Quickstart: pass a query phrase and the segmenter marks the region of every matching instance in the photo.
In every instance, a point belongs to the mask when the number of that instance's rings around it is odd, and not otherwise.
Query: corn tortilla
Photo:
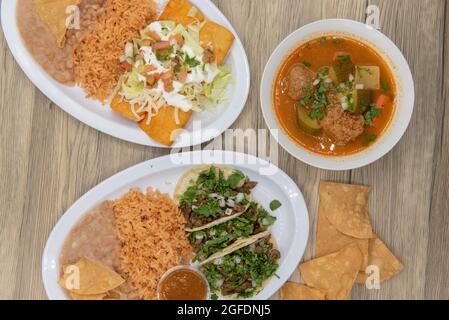
[[[404,266],[379,238],[376,238],[369,240],[369,245],[368,266],[373,265],[379,267],[380,275],[380,283],[387,280],[399,273],[403,270]],[[366,283],[368,276],[365,272],[360,271],[355,282],[363,284]]]
[[[188,1],[184,0],[170,0],[167,4],[164,10],[160,16],[158,20],[169,20],[174,21],[179,24],[188,25],[192,23],[200,22],[204,21],[204,17],[202,13]]]
[[[280,299],[283,300],[325,300],[325,292],[318,289],[312,288],[305,285],[292,282],[286,282],[283,286],[280,291]]]
[[[332,225],[322,212],[320,203],[319,215],[318,217],[316,241],[315,257],[319,257],[327,255],[338,251],[352,243],[357,243],[361,252],[363,257],[361,266],[360,270],[363,271],[365,270],[368,264],[368,247],[369,239],[359,239],[346,235],[338,230],[337,228]]]
[[[300,265],[300,271],[305,283],[309,286],[320,290],[326,292],[326,299],[333,300],[345,300],[349,298],[349,294],[359,271],[362,260],[362,255],[356,243],[354,243],[335,253],[308,261]]]
[[[360,239],[369,239],[374,237],[367,209],[368,196],[370,191],[370,187],[365,186],[344,184],[328,182],[321,182],[319,187],[320,205],[320,213],[325,215],[329,222],[342,233],[349,236]]]
[[[200,30],[200,42],[203,47],[211,47],[216,57],[217,64],[221,66],[224,62],[231,48],[235,38],[232,32],[226,28],[214,22],[210,21],[206,21]]]
[[[126,281],[121,276],[111,269],[98,262],[82,257],[79,261],[71,266],[77,267],[79,271],[79,288],[72,288],[67,285],[72,275],[69,268],[65,267],[64,272],[59,282],[61,286],[69,291],[78,295],[100,295],[116,288]]]
[[[65,44],[65,38],[67,30],[67,18],[69,17],[69,13],[66,12],[70,6],[78,6],[81,0],[33,0],[34,8],[35,11],[41,20],[46,24],[50,31],[53,35],[59,47],[63,48]]]

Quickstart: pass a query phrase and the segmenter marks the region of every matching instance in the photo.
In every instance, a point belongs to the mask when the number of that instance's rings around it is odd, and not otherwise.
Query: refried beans
[[[61,251],[59,263],[61,267],[74,264],[83,257],[99,262],[115,271],[123,276],[119,255],[121,247],[121,241],[118,236],[113,209],[113,205],[111,201],[105,201],[86,214],[76,225],[71,231],[65,241]],[[137,299],[137,295],[131,283],[127,281],[114,292],[114,298],[119,299]]]
[[[17,24],[23,40],[28,50],[41,67],[53,78],[60,83],[67,85],[75,85],[73,53],[82,38],[90,31],[92,26],[104,11],[104,6],[107,0],[82,0],[79,6],[80,12],[80,30],[69,29],[66,34],[66,42],[64,48],[58,47],[57,41],[44,22],[42,22],[34,10],[33,0],[17,0]]]

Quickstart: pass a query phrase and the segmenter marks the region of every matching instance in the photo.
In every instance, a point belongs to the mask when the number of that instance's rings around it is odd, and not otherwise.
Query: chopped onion
[[[229,216],[232,215],[233,211],[231,208],[227,208],[225,211],[225,215]]]
[[[132,57],[134,55],[134,51],[133,44],[128,42],[127,44],[126,42],[125,49],[125,55],[128,57]]]
[[[244,193],[238,193],[235,199],[236,203],[239,203],[243,201],[245,197]]]
[[[215,282],[215,286],[217,287],[221,287],[223,285],[224,281],[225,280],[218,280]]]
[[[351,83],[354,79],[354,77],[351,73],[349,76],[349,81],[351,81]]]
[[[221,265],[223,263],[223,259],[222,258],[219,258],[215,259],[213,263],[216,265]]]
[[[235,206],[235,201],[231,199],[228,199],[226,205],[227,203],[227,206],[232,208],[233,207]]]
[[[316,79],[313,83],[313,86],[317,86],[320,82],[320,79]]]
[[[342,96],[340,99],[341,105],[344,110],[346,110],[350,107],[349,106],[348,100],[346,96]]]
[[[332,83],[332,79],[328,77],[325,79],[325,83]]]
[[[226,207],[226,201],[223,199],[219,199],[219,206],[222,208]]]
[[[364,84],[357,84],[355,87],[355,89],[359,90],[363,90],[364,88]]]
[[[235,262],[235,263],[239,264],[241,262],[241,258],[239,256],[235,256],[235,260],[234,258]]]
[[[195,237],[196,240],[202,240],[204,237],[204,235],[202,234],[197,234]]]

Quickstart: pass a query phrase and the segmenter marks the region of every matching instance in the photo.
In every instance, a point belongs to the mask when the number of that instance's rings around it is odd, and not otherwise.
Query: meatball
[[[287,80],[288,85],[287,92],[288,96],[294,100],[299,100],[307,95],[307,89],[306,91],[307,86],[312,86],[313,83],[317,76],[316,73],[311,70],[301,63],[299,63],[292,66],[289,72]]]
[[[349,142],[354,140],[358,137],[364,132],[364,128],[365,122],[363,115],[357,114],[353,114],[349,112],[344,110],[341,106],[342,105],[338,105],[329,109],[326,116],[320,123],[323,128],[324,132],[334,139],[335,145],[345,145]]]

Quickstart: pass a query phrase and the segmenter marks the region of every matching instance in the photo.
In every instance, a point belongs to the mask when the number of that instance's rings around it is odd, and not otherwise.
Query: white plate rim
[[[236,56],[235,60],[241,76],[233,80],[240,83],[235,87],[233,96],[238,101],[226,106],[226,110],[221,117],[216,116],[212,124],[207,127],[202,128],[201,135],[196,132],[184,132],[171,147],[165,146],[154,141],[145,134],[137,127],[121,124],[125,119],[118,116],[112,116],[115,120],[109,119],[90,111],[69,96],[63,93],[58,87],[62,86],[50,77],[33,58],[26,48],[19,33],[16,21],[16,8],[17,0],[10,0],[1,2],[1,23],[7,44],[14,58],[22,70],[35,86],[48,98],[59,107],[73,117],[94,129],[119,139],[141,145],[163,148],[179,148],[197,145],[213,139],[221,134],[235,122],[245,107],[249,94],[251,80],[249,63],[245,49],[234,27],[216,5],[209,0],[189,0],[203,11],[212,12],[211,20],[221,23],[234,33],[235,40],[229,56]]]
[[[346,19],[324,19],[307,24],[296,30],[286,37],[276,48],[271,55],[265,67],[260,84],[260,93],[261,107],[264,119],[270,131],[275,139],[286,151],[297,159],[307,164],[320,169],[339,171],[357,169],[368,165],[383,157],[396,146],[407,130],[413,113],[415,97],[414,80],[409,65],[399,48],[384,34],[370,26],[354,20]],[[325,156],[307,150],[294,142],[284,131],[279,124],[272,105],[272,84],[279,68],[280,63],[291,50],[295,49],[302,41],[312,34],[331,33],[340,32],[354,35],[364,41],[372,44],[391,66],[394,62],[393,72],[396,77],[400,74],[400,80],[396,79],[398,87],[398,95],[402,99],[400,104],[396,108],[392,123],[377,141],[369,147],[361,152],[346,156]],[[379,49],[380,43],[390,51],[386,52]],[[321,30],[311,32],[315,29]]]
[[[75,224],[92,208],[98,204],[98,200],[116,190],[138,179],[144,175],[154,174],[158,172],[178,166],[169,161],[170,154],[161,157],[146,161],[131,167],[120,172],[100,183],[82,196],[62,215],[50,233],[42,255],[42,277],[45,290],[50,300],[66,300],[63,290],[56,284],[59,276],[59,269],[57,262],[63,242],[66,237]],[[295,220],[293,245],[289,249],[284,260],[279,267],[279,278],[273,277],[265,288],[257,295],[249,300],[266,300],[276,293],[296,269],[304,254],[309,236],[309,218],[307,206],[301,191],[294,181],[284,172],[277,167],[276,173],[269,179],[274,183],[281,186],[295,211],[293,215]],[[266,166],[268,162],[250,155],[228,151],[197,151],[182,153],[192,159],[207,159],[208,154],[220,159],[244,159],[243,164],[230,164],[237,168],[252,170]],[[226,160],[215,162],[219,164],[223,163],[227,164]]]

